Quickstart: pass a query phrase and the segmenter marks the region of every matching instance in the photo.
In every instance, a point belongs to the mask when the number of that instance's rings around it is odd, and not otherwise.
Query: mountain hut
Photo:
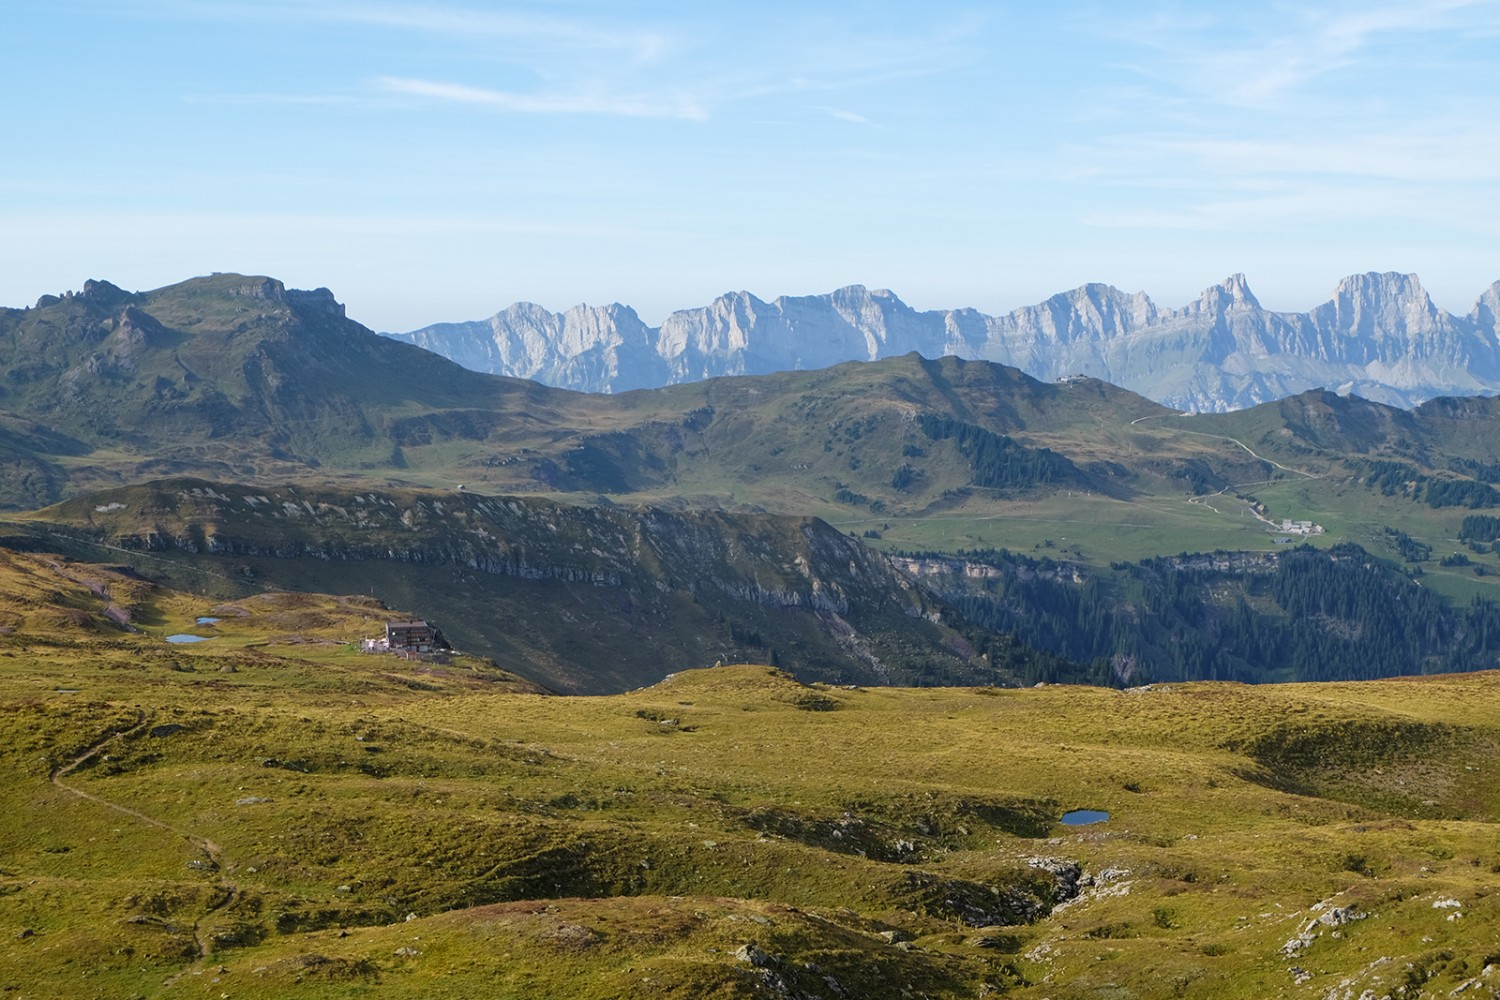
[[[394,652],[408,652],[429,653],[446,644],[440,632],[427,621],[409,621],[405,622],[387,622],[385,641],[387,649]]]

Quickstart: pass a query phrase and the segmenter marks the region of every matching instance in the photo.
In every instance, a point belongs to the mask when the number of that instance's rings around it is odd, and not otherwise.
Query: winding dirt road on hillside
[[[202,851],[217,865],[221,851],[220,845],[211,840],[173,826],[134,809],[67,784],[62,779],[90,760],[96,757],[107,747],[144,730],[151,722],[150,716],[144,711],[138,711],[136,724],[128,729],[102,737],[68,762],[54,766],[48,779],[57,787],[71,794],[132,817],[140,821],[180,836]]]
[[[137,722],[131,727],[101,737],[70,760],[53,767],[49,775],[50,782],[63,791],[183,838],[206,855],[213,871],[222,871],[222,848],[214,841],[162,821],[130,807],[65,783],[64,778],[114,744],[142,732],[152,723],[151,717],[145,710],[137,710]],[[239,895],[239,887],[232,882],[222,881],[219,886],[225,891],[221,898],[211,903],[195,921],[192,931],[198,958],[193,963],[167,980],[166,985],[170,985],[188,973],[202,966],[210,954],[211,944],[204,932],[203,923],[211,914],[229,907]]]
[[[1178,428],[1180,433],[1188,434],[1231,442],[1247,452],[1251,457],[1268,464],[1282,471],[1302,476],[1309,479],[1316,479],[1323,478],[1323,474],[1314,474],[1307,471],[1286,466],[1255,452],[1247,445],[1238,439],[1229,436],[1189,430]],[[1132,426],[1151,419],[1162,419],[1173,416],[1181,416],[1181,414],[1153,414],[1131,420]]]

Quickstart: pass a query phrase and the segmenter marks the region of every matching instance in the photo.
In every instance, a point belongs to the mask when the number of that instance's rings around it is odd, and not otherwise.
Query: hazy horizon
[[[1262,5],[1203,11],[1157,1],[1121,9],[1073,0],[1056,6],[868,3],[684,9],[664,3],[221,2],[206,0],[60,0],[8,13],[12,49],[0,79],[25,100],[6,109],[13,150],[0,191],[0,222],[12,248],[0,278],[0,301],[21,306],[94,277],[144,290],[215,270],[271,274],[296,287],[329,286],[367,326],[390,331],[485,316],[523,299],[560,311],[579,303],[625,302],[650,323],[741,288],[763,297],[816,294],[851,284],[890,288],[917,309],[971,307],[997,315],[1089,282],[1104,282],[1175,308],[1231,273],[1244,272],[1266,308],[1300,312],[1324,300],[1342,276],[1370,271],[1417,272],[1439,307],[1462,314],[1500,272],[1500,142],[1487,125],[1500,94],[1500,0]]]

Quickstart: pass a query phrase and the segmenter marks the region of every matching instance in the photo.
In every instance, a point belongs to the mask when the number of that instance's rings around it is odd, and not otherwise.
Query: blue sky
[[[1306,309],[1324,300],[1342,275],[1365,270],[1417,271],[1439,306],[1463,313],[1500,273],[1500,0],[1333,3],[672,3],[564,1],[521,3],[326,0],[55,0],[8,6],[0,39],[0,115],[7,141],[0,178],[0,304],[21,305],[99,276],[138,290],[217,270],[273,274],[295,287],[330,286],[357,320],[386,331],[488,315],[519,299],[555,308],[623,300],[652,322],[733,289],[765,296],[818,293],[852,282],[892,289],[918,308],[969,306],[1000,313],[1089,281],[1104,281],[1175,307],[1237,270],[1270,308]]]

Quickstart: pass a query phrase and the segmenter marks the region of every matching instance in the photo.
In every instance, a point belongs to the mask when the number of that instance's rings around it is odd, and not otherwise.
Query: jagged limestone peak
[[[1340,282],[1331,300],[1334,324],[1340,330],[1362,334],[1422,332],[1432,329],[1441,323],[1441,316],[1415,274],[1368,272],[1347,277]]]
[[[1219,316],[1231,310],[1258,311],[1262,308],[1258,300],[1250,289],[1243,273],[1234,273],[1219,283],[1205,289],[1196,300],[1180,311],[1183,316]]]
[[[1414,274],[1370,272],[1343,278],[1328,301],[1306,312],[1276,312],[1263,308],[1243,273],[1233,273],[1180,308],[1159,310],[1145,292],[1128,293],[1104,282],[1085,284],[1005,314],[991,316],[972,309],[916,311],[891,291],[853,284],[823,295],[781,296],[767,302],[745,291],[727,293],[706,306],[676,311],[660,325],[623,337],[601,326],[591,338],[537,331],[519,365],[505,366],[506,351],[492,346],[514,336],[516,324],[494,320],[491,328],[464,333],[451,326],[397,336],[484,371],[528,377],[567,388],[601,391],[688,382],[719,376],[824,367],[850,360],[874,360],[915,351],[930,359],[946,355],[1010,364],[1046,381],[1081,372],[1138,391],[1168,405],[1197,410],[1235,409],[1321,385],[1350,385],[1407,407],[1434,396],[1500,389],[1500,283],[1485,292],[1471,313],[1458,318],[1436,307]],[[628,342],[636,356],[600,364],[600,357]]]

